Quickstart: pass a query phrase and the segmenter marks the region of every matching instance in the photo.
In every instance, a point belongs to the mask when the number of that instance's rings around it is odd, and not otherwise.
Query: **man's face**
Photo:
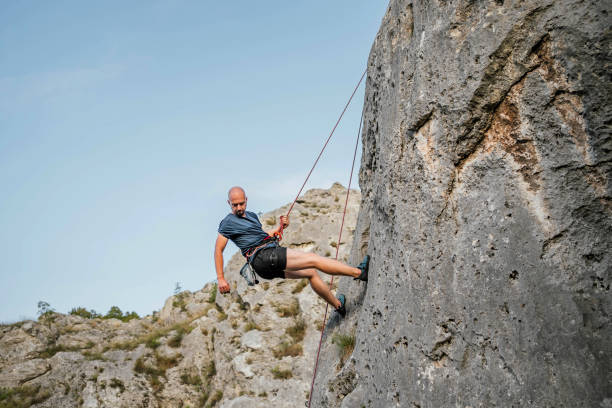
[[[232,213],[238,216],[243,217],[246,210],[247,199],[245,195],[241,192],[237,192],[231,194],[228,200],[228,203],[231,207]]]

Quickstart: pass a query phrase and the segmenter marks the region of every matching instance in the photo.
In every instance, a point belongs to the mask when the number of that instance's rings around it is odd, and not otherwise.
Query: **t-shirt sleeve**
[[[230,239],[231,232],[231,228],[230,224],[231,224],[227,218],[224,218],[220,223],[219,225],[218,232],[226,238]]]

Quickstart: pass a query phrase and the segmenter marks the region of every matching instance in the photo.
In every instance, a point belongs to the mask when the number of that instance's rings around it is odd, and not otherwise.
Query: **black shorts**
[[[254,259],[251,260],[251,264],[257,275],[264,279],[285,278],[284,269],[285,271],[287,260],[287,248],[280,246],[264,248],[256,252]]]

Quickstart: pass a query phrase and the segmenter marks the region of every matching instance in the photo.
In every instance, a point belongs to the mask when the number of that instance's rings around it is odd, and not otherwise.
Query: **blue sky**
[[[113,305],[143,314],[160,309],[178,281],[184,289],[197,290],[215,278],[212,254],[218,221],[229,211],[224,197],[229,186],[237,184],[246,187],[251,211],[272,210],[292,200],[342,108],[366,66],[368,54],[388,2],[381,0],[222,2],[200,1],[6,1],[0,2],[0,226],[0,321],[8,322],[36,316],[36,302],[43,300],[62,313],[78,305],[104,313]],[[363,85],[307,187],[329,187],[334,180],[346,185],[363,97]],[[236,249],[226,250],[226,259]]]

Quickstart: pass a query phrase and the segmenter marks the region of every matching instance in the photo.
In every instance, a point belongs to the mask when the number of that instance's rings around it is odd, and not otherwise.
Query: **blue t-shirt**
[[[234,242],[240,249],[244,257],[249,248],[255,247],[262,243],[264,239],[268,237],[267,233],[263,231],[262,226],[256,214],[252,212],[246,211],[243,218],[232,213],[228,214],[220,223],[218,230],[220,234]]]

